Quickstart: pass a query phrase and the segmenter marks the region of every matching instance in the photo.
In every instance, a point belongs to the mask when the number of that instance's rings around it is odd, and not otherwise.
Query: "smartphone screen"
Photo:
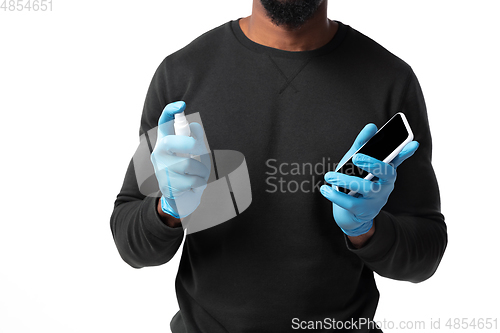
[[[394,152],[408,137],[409,133],[403,119],[402,115],[398,113],[385,124],[361,149],[356,153],[362,153],[382,161]],[[365,178],[369,173],[354,165],[351,157],[337,172],[343,173],[348,175],[355,176],[362,178]],[[344,188],[338,187],[338,190],[345,193],[349,193],[351,191]]]

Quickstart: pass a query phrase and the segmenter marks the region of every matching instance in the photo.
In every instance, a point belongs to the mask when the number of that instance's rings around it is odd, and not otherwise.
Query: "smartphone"
[[[342,165],[338,168],[337,172],[370,180],[375,176],[354,165],[352,158],[355,154],[360,153],[373,157],[386,163],[390,163],[401,151],[405,145],[413,140],[413,133],[404,114],[400,112],[394,115],[391,119],[378,130],[374,136],[370,139],[360,148]],[[337,186],[337,190],[341,192],[346,193],[352,196],[356,194],[356,191],[347,189]]]

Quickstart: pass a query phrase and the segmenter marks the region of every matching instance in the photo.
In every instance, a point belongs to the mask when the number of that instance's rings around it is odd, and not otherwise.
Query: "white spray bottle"
[[[174,124],[175,135],[190,136],[191,134],[189,124],[186,118],[184,111],[176,114],[175,113]]]
[[[189,122],[188,122],[184,112],[185,111],[175,114],[174,119],[174,126],[175,134],[178,135],[187,136],[191,136],[191,130],[190,132]],[[190,154],[186,154],[176,153],[177,156],[184,157],[193,158],[201,162],[201,158],[199,156]]]

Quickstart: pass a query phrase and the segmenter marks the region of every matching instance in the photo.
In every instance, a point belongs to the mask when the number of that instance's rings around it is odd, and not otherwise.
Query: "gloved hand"
[[[151,159],[162,195],[161,202],[161,207],[164,212],[176,218],[182,218],[192,213],[199,206],[203,190],[206,188],[211,166],[210,159],[204,140],[204,131],[199,123],[190,123],[191,137],[178,135],[174,135],[174,115],[185,110],[186,104],[181,101],[166,105],[158,122],[158,134],[155,147],[151,155]],[[193,158],[186,157],[187,156],[200,155],[201,162]]]
[[[365,179],[336,172],[329,172],[325,174],[325,180],[333,186],[324,185],[320,189],[321,193],[333,203],[333,215],[336,222],[346,235],[351,236],[358,236],[368,232],[372,227],[374,219],[386,203],[393,189],[396,178],[396,168],[408,158],[414,154],[418,147],[418,142],[412,141],[406,145],[403,149],[390,164],[385,163],[369,156],[362,154],[356,154],[353,158],[353,163],[357,166],[375,176],[375,181]],[[339,167],[347,160],[365,143],[376,133],[377,127],[373,124],[368,124],[364,128],[358,135],[350,150],[346,153],[339,164]],[[337,191],[334,186],[338,186],[357,191],[357,196],[351,196],[345,193]]]

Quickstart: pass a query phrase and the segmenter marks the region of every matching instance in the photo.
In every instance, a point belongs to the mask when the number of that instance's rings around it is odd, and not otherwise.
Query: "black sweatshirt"
[[[210,148],[239,151],[245,156],[251,185],[252,203],[245,211],[225,223],[186,236],[176,283],[176,290],[180,309],[171,322],[173,333],[188,332],[291,332],[311,321],[323,321],[325,333],[332,319],[341,322],[373,318],[379,298],[372,271],[384,277],[415,282],[423,281],[434,273],[443,255],[447,242],[446,224],[440,210],[439,190],[431,162],[431,138],[423,95],[416,77],[408,65],[372,40],[339,21],[339,30],[328,44],[314,51],[292,52],[270,48],[254,43],[244,35],[237,21],[231,21],[204,34],[184,48],[165,58],[154,75],[146,97],[141,123],[140,135],[156,127],[163,108],[170,102],[182,100],[187,104],[186,114],[199,112]],[[400,110],[405,113],[420,146],[416,153],[399,167],[395,188],[384,208],[375,219],[376,233],[362,249],[354,249],[333,219],[331,203],[320,194],[324,173],[331,170],[349,149],[360,130],[370,121],[379,127]],[[123,260],[135,268],[165,264],[173,257],[184,237],[183,228],[170,228],[161,221],[157,212],[158,198],[140,194],[132,162],[127,172],[111,218],[111,228],[116,245]],[[302,168],[309,163],[325,165],[325,170]],[[369,331],[364,325],[357,332]]]

